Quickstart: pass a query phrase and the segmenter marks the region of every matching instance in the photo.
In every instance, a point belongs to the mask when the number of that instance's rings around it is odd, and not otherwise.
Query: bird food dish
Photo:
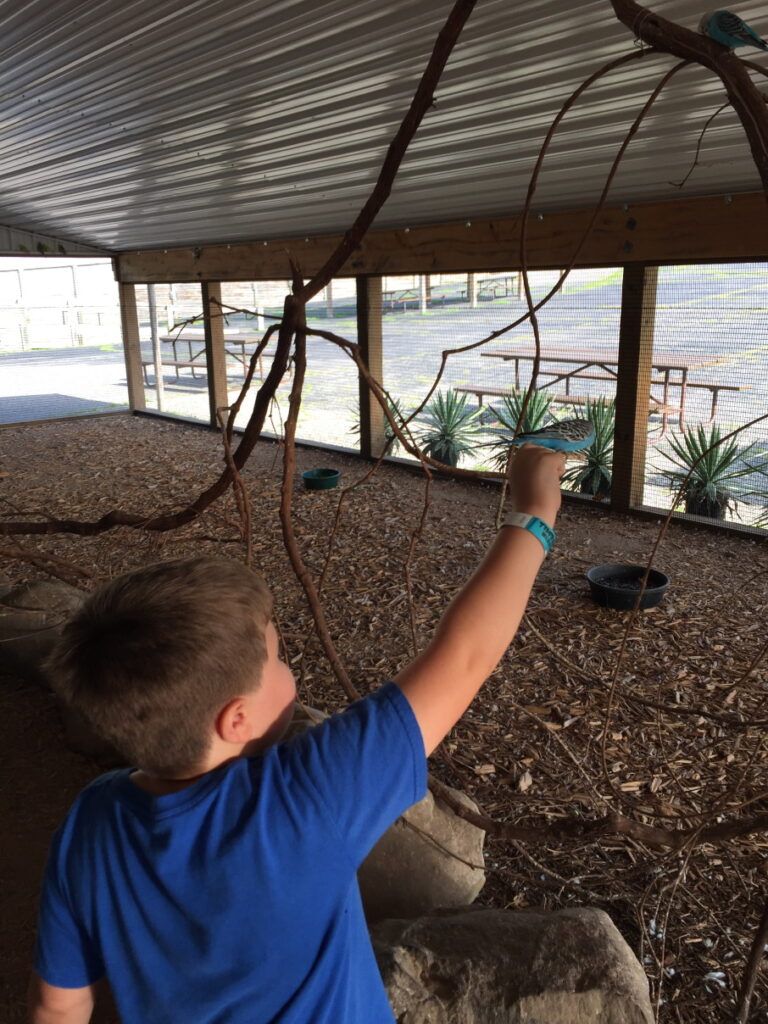
[[[341,475],[339,470],[328,468],[317,468],[302,472],[302,477],[306,489],[311,490],[322,490],[335,488],[339,481]]]
[[[586,573],[593,599],[599,604],[615,610],[632,610],[635,606],[646,566],[619,564],[614,563],[594,567]],[[654,607],[660,603],[669,583],[669,576],[657,570],[651,569],[646,588],[641,597],[639,608],[644,609]]]

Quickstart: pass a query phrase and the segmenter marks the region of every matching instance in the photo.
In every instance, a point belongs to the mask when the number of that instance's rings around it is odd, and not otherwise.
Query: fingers
[[[531,443],[526,443],[519,447],[519,452],[524,452],[529,453],[524,457],[531,460],[536,459],[557,459],[558,477],[562,477],[566,467],[567,457],[567,453],[560,451],[550,449],[543,446]]]

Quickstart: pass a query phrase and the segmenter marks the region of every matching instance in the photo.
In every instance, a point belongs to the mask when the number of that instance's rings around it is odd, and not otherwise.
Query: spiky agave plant
[[[577,418],[584,418],[591,422],[595,431],[595,438],[591,445],[581,452],[586,459],[567,469],[562,478],[563,484],[572,490],[585,494],[610,496],[612,476],[612,468],[615,427],[615,400],[602,396],[595,398],[587,398],[583,412],[577,413]]]
[[[446,465],[456,467],[462,455],[469,454],[475,449],[477,436],[481,428],[479,423],[480,409],[466,407],[467,395],[458,393],[452,389],[439,391],[417,419],[419,430],[419,442],[425,454]]]
[[[387,407],[392,417],[398,425],[402,424],[403,420],[407,418],[402,399],[386,397]],[[395,434],[388,418],[384,418],[384,436],[388,454],[394,454],[400,447],[400,443]],[[349,411],[355,416],[355,420],[349,432],[359,436],[361,431],[359,415],[359,406],[353,406]]]
[[[675,469],[660,468],[674,494],[682,487],[686,513],[724,520],[727,512],[736,510],[736,502],[759,492],[744,488],[738,481],[755,473],[765,473],[768,468],[768,457],[751,463],[748,458],[758,451],[755,441],[743,447],[734,437],[724,441],[719,427],[714,423],[708,433],[701,424],[694,428],[688,428],[678,435],[671,435],[669,442],[671,452],[661,450],[660,454],[675,465]]]
[[[492,431],[494,439],[488,445],[492,454],[492,462],[495,467],[503,469],[507,461],[510,446],[516,434],[516,429],[527,391],[521,389],[517,389],[502,397],[502,405],[489,407],[502,426]],[[537,389],[532,391],[520,429],[517,433],[527,433],[542,428],[551,418],[551,400],[546,391]]]

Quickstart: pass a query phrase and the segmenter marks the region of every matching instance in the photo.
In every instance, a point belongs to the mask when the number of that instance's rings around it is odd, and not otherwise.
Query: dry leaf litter
[[[602,816],[610,806],[654,826],[691,828],[768,811],[765,726],[768,680],[765,662],[745,675],[765,642],[768,598],[768,552],[762,540],[673,525],[655,561],[673,580],[662,606],[638,615],[631,629],[607,732],[606,755],[610,786],[602,770],[601,748],[610,684],[628,616],[593,605],[583,575],[589,567],[611,561],[644,562],[659,525],[566,502],[561,513],[558,541],[537,582],[525,621],[511,649],[476,701],[431,760],[435,776],[471,795],[486,813],[499,820],[542,827],[564,818]],[[718,845],[698,845],[674,853],[650,848],[625,836],[525,844],[487,839],[488,881],[479,901],[498,907],[597,905],[607,911],[644,964],[661,1021],[718,1022],[733,1019],[744,966],[768,890],[768,835],[759,832]],[[220,474],[222,445],[217,434],[185,425],[125,416],[9,428],[0,435],[1,515],[14,519],[95,519],[114,508],[150,515],[182,507]],[[355,684],[363,693],[392,677],[413,653],[404,561],[424,504],[424,478],[399,467],[383,466],[371,481],[347,496],[322,595],[332,637]],[[51,696],[12,678],[2,688],[4,746],[8,752],[0,794],[4,808],[3,874],[8,881],[9,905],[1,927],[0,1017],[19,1020],[31,947],[39,877],[50,833],[80,787],[101,769],[64,747]],[[331,712],[345,703],[313,632],[310,614],[283,549],[278,513],[282,450],[277,443],[261,442],[243,472],[252,505],[254,560],[273,588],[282,633],[306,703]],[[417,643],[424,643],[450,598],[476,565],[492,537],[497,487],[435,479],[427,522],[410,564]],[[194,522],[168,534],[121,528],[90,538],[67,534],[17,538],[24,547],[63,559],[52,571],[86,588],[94,584],[67,564],[102,580],[148,562],[202,553],[244,557],[239,517],[231,492]],[[293,514],[300,550],[316,578],[324,565],[340,491],[305,492],[297,472]],[[297,470],[328,465],[341,469],[345,485],[361,477],[369,466],[350,456],[299,448]],[[13,584],[47,575],[41,567],[0,555],[0,582]],[[756,985],[750,1020],[768,1021],[768,984],[764,970]],[[658,710],[636,698],[683,711]]]

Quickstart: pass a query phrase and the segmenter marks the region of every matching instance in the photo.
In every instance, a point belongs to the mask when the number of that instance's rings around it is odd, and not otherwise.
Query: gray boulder
[[[371,936],[397,1024],[653,1024],[647,979],[637,959],[605,912],[591,908],[556,911],[512,911],[470,907],[449,911],[439,911],[416,920],[389,920],[372,926]]]
[[[476,899],[485,882],[483,851],[485,832],[461,818],[429,792],[425,798],[413,806],[385,832],[359,869],[358,878],[367,920],[371,922],[387,918],[418,917],[436,908],[464,906]],[[462,792],[450,790],[459,801],[477,812],[478,806]]]
[[[64,624],[77,609],[86,597],[85,593],[61,581],[55,580],[42,580],[4,589],[0,594],[0,670],[38,681],[44,681],[43,664],[59,635]]]
[[[46,684],[44,664],[66,621],[77,611],[87,595],[76,588],[58,580],[44,580],[0,590],[0,669]],[[67,746],[76,752],[95,759],[106,768],[123,762],[111,745],[97,736],[80,712],[59,702],[59,709]]]

